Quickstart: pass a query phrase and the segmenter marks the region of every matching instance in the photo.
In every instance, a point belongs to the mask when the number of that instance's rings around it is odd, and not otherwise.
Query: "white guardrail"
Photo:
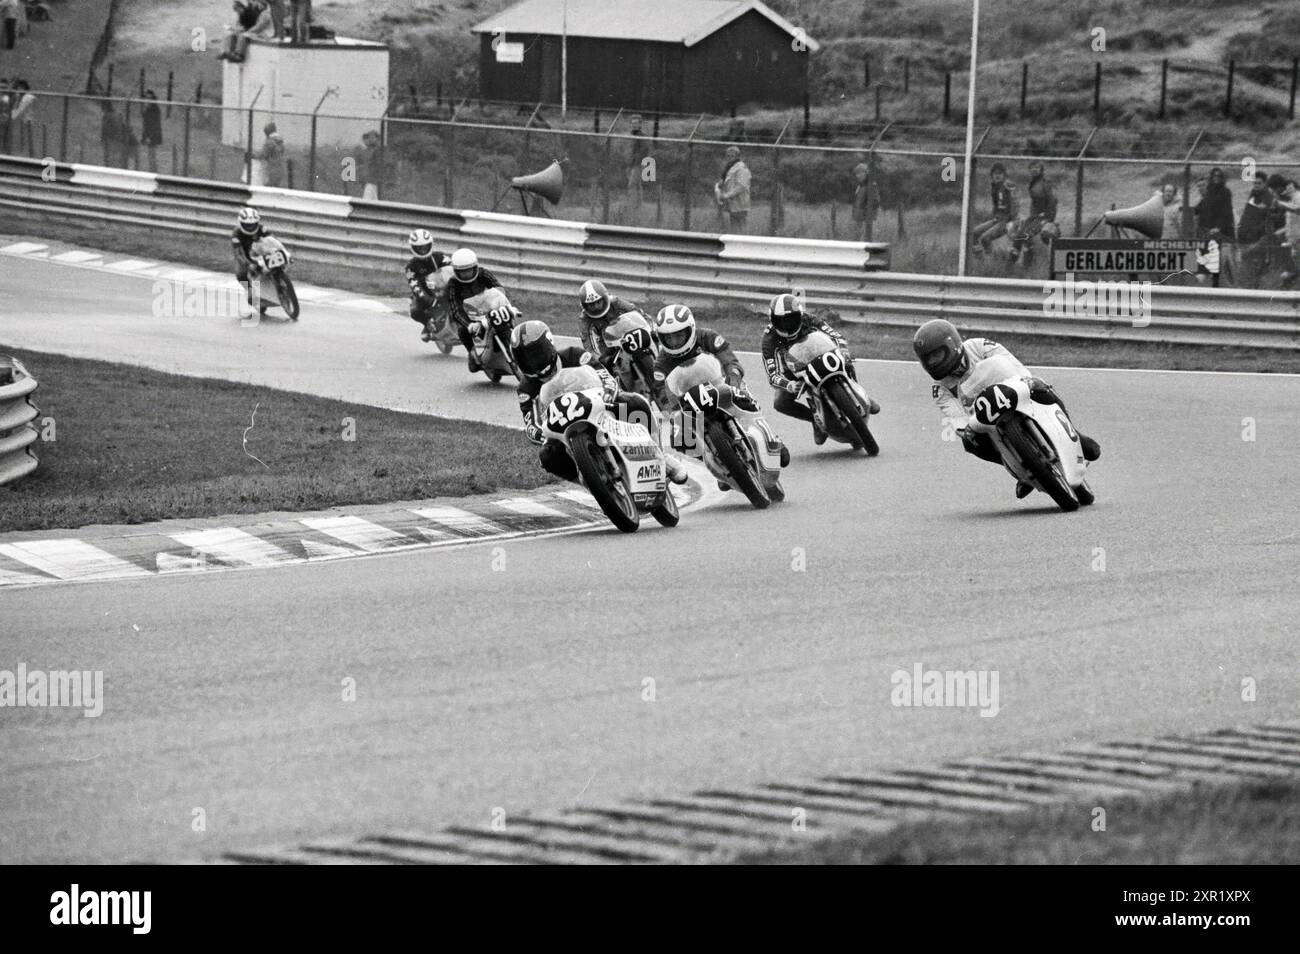
[[[406,233],[417,226],[430,229],[444,248],[468,245],[513,288],[572,295],[585,278],[602,277],[618,294],[659,300],[679,300],[694,305],[734,301],[759,306],[776,292],[800,287],[814,307],[834,308],[846,318],[908,330],[933,317],[946,317],[966,329],[985,332],[1300,350],[1300,293],[1151,285],[1132,293],[1120,283],[1062,286],[1040,281],[888,273],[889,245],[653,230],[419,206],[0,156],[0,207],[20,231],[22,221],[64,221],[96,229],[132,230],[225,241],[238,207],[249,204],[264,210],[273,229],[290,243],[298,258],[336,267],[391,272],[398,293]]]
[[[30,397],[37,387],[37,382],[16,358],[0,355],[0,485],[14,482],[35,470],[39,464],[33,446],[38,438],[38,432],[32,424],[39,412]]]

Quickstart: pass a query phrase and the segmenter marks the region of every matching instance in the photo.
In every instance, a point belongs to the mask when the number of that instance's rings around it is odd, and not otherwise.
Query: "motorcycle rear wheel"
[[[672,493],[671,486],[665,490],[664,503],[650,510],[651,516],[664,527],[675,527],[679,523],[680,513],[675,499]]]
[[[277,292],[279,303],[286,315],[292,320],[297,321],[300,313],[300,306],[293,283],[287,274],[282,269],[273,273],[273,279]]]
[[[620,531],[627,533],[635,532],[639,527],[640,515],[622,479],[611,474],[604,453],[591,433],[585,433],[573,439],[569,446],[570,452],[588,490],[593,496],[601,510]]]
[[[732,436],[723,419],[715,418],[707,422],[707,431],[709,442],[718,458],[719,462],[728,475],[733,486],[740,490],[756,509],[765,509],[770,505],[771,499],[756,472],[756,466],[745,459],[734,444]]]
[[[1010,443],[1044,492],[1048,494],[1063,512],[1073,512],[1078,510],[1080,501],[1065,479],[1058,464],[1046,456],[1051,448],[1045,452],[1042,445],[1046,440],[1037,434],[1036,427],[1028,419],[1017,416],[1012,425],[1004,428],[1003,437]]]
[[[879,447],[868,426],[866,414],[867,409],[859,407],[859,403],[847,383],[842,378],[827,383],[827,389],[829,396],[849,423],[851,429],[860,445],[868,456],[876,456],[879,452]]]

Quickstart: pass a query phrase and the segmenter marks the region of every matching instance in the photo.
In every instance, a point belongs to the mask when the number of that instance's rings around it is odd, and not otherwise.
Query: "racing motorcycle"
[[[871,401],[862,387],[849,375],[846,361],[833,340],[822,331],[813,331],[803,339],[792,345],[789,350],[792,368],[804,383],[816,425],[831,439],[864,450],[869,457],[879,454],[879,447],[869,428]]]
[[[631,533],[639,528],[641,515],[647,513],[666,528],[678,525],[680,513],[667,481],[664,453],[652,437],[647,424],[621,420],[605,402],[601,378],[591,366],[561,368],[541,389],[536,404],[541,411],[539,423],[546,438],[563,441],[583,483],[610,521],[622,532]]]
[[[294,321],[299,319],[300,307],[294,286],[287,272],[291,257],[286,247],[276,237],[267,235],[254,242],[249,248],[249,258],[252,265],[249,277],[250,282],[257,281],[256,301],[259,303],[267,299],[265,281],[268,277],[275,291],[275,299],[287,317]],[[260,310],[266,310],[264,305]]]
[[[634,360],[639,354],[647,354],[652,362],[655,355],[655,347],[651,323],[647,316],[638,311],[630,311],[620,316],[605,328],[602,334],[605,346],[615,350],[609,370],[617,379],[622,390],[638,393],[652,400],[654,392],[652,382],[645,380]]]
[[[454,347],[460,343],[445,294],[446,287],[452,277],[452,268],[448,265],[436,272],[435,287],[435,296],[428,323],[432,334],[431,341],[442,354],[450,354]]]
[[[746,410],[735,404],[733,390],[726,382],[722,366],[712,354],[702,353],[671,370],[666,381],[667,390],[678,402],[686,452],[702,459],[715,478],[739,489],[756,509],[766,508],[772,500],[781,501],[786,497],[780,478],[780,456],[778,439],[760,413]]]
[[[464,301],[466,313],[470,319],[477,322],[477,330],[474,335],[475,353],[482,367],[483,373],[494,383],[499,382],[505,374],[511,374],[518,380],[521,376],[510,349],[509,342],[518,313],[501,289],[494,287]]]
[[[976,366],[969,382],[963,384],[963,390],[976,395],[972,404],[971,429],[989,434],[1002,457],[1004,465],[1013,476],[1049,496],[1063,511],[1070,512],[1094,502],[1095,497],[1086,480],[1087,465],[1078,435],[1064,409],[1054,404],[1042,404],[1032,400],[1029,384],[1021,374],[1007,375],[1007,363],[994,359],[987,359]]]

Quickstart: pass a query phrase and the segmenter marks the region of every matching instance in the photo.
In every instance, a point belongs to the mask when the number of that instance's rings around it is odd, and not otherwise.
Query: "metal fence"
[[[0,148],[13,154],[235,182],[244,181],[360,197],[368,193],[388,200],[453,208],[519,211],[519,196],[510,189],[510,179],[561,161],[566,186],[556,215],[591,222],[698,231],[891,242],[895,269],[946,274],[955,271],[961,212],[961,130],[951,126],[914,126],[886,123],[868,128],[857,143],[813,143],[790,115],[766,142],[756,135],[764,117],[662,117],[633,134],[632,116],[619,112],[600,116],[597,131],[559,126],[553,109],[512,104],[447,103],[444,119],[399,115],[413,104],[394,101],[378,122],[334,116],[320,107],[315,114],[271,114],[258,109],[235,110],[214,104],[38,91],[21,118],[0,128]],[[989,124],[977,132],[972,223],[989,216],[989,167],[1003,162],[1027,210],[1027,164],[1041,160],[1056,197],[1061,235],[1084,235],[1107,208],[1139,205],[1166,182],[1177,186],[1177,213],[1170,217],[1182,237],[1196,237],[1196,185],[1214,165],[1224,169],[1238,218],[1256,170],[1296,177],[1300,162],[1244,154],[1239,140],[1190,128],[1157,133],[1124,127],[1064,130]],[[1271,231],[1248,256],[1247,268],[1235,254],[1224,283],[1255,288],[1276,287],[1292,253]],[[745,222],[722,216],[714,200],[714,185],[723,174],[725,150],[738,144],[752,177],[751,210]],[[998,254],[975,260],[975,275],[1045,275],[1047,255],[1014,267]],[[283,159],[262,163],[263,125],[271,120],[298,131],[285,136]],[[857,168],[867,169],[867,185],[859,190]]]

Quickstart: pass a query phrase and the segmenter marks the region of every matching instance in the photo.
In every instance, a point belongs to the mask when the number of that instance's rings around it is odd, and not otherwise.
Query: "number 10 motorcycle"
[[[792,367],[804,382],[809,394],[811,407],[816,424],[830,439],[862,449],[871,457],[879,454],[879,446],[869,428],[871,402],[864,389],[849,375],[846,363],[834,341],[822,331],[814,331],[788,348]]]
[[[665,527],[677,526],[680,512],[668,484],[664,455],[648,429],[653,423],[620,420],[614,410],[605,404],[601,379],[592,367],[561,368],[541,389],[536,403],[541,412],[539,423],[546,438],[563,441],[583,483],[615,527],[626,533],[637,531],[642,514],[648,514]]]

